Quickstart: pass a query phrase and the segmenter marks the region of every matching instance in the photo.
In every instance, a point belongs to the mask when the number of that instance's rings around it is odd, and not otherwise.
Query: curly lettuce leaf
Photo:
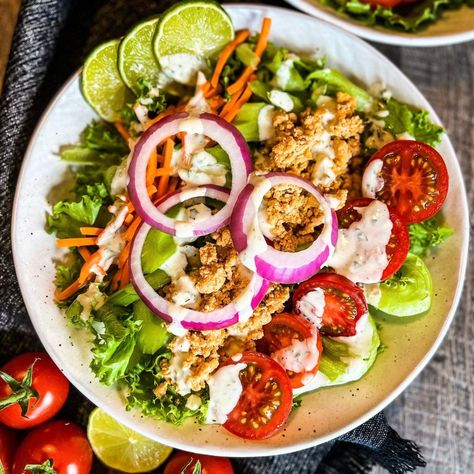
[[[429,250],[440,245],[449,237],[453,234],[453,230],[442,225],[441,219],[439,216],[435,216],[426,221],[409,225],[410,243],[410,252],[420,257],[424,257],[428,254]]]
[[[428,111],[420,110],[392,98],[386,102],[386,108],[389,113],[387,117],[384,117],[385,129],[391,133],[395,137],[406,132],[412,136],[417,140],[434,146],[441,141],[441,137],[444,132],[442,127],[431,122]]]
[[[67,287],[78,277],[83,261],[79,255],[75,252],[70,252],[65,259],[61,261],[56,263],[55,268],[56,272],[55,277],[55,286],[61,290]]]
[[[442,16],[443,11],[451,9],[456,9],[465,4],[473,7],[473,0],[425,0],[405,5],[398,6],[394,8],[387,8],[379,5],[373,10],[370,4],[357,0],[321,0],[323,4],[336,8],[340,12],[347,14],[370,26],[377,24],[387,27],[409,32],[414,32],[418,31],[427,24],[436,20]]]

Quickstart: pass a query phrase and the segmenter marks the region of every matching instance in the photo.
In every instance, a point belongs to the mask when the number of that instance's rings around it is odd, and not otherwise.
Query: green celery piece
[[[238,59],[246,66],[251,66],[256,68],[259,62],[259,58],[254,51],[249,43],[243,43],[236,48],[236,54]]]
[[[169,335],[166,328],[166,323],[161,318],[156,315],[140,300],[135,302],[133,308],[135,321],[141,321],[141,327],[137,335],[137,347],[141,350],[143,354],[153,354],[166,344]]]
[[[144,244],[142,254],[142,266],[144,274],[148,274],[153,272],[161,267],[177,250],[177,245],[172,235],[153,228],[149,231]]]
[[[110,304],[120,306],[128,306],[134,303],[140,299],[131,282],[123,288],[112,294],[107,301]],[[144,277],[153,288],[153,289],[157,290],[170,283],[172,279],[163,270],[158,269]]]

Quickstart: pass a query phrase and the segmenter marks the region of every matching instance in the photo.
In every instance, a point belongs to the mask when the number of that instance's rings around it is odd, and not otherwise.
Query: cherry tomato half
[[[311,310],[309,303],[301,304],[303,297],[312,291],[319,288],[324,291],[324,310],[322,316],[322,321],[320,330],[321,334],[332,336],[352,336],[356,334],[356,324],[360,317],[367,313],[367,304],[363,290],[354,283],[345,277],[334,273],[320,273],[300,285],[295,291],[293,295],[293,307],[295,311],[304,315],[305,312]],[[318,312],[317,309],[313,312]]]
[[[189,453],[189,452],[180,451],[174,454],[166,466],[163,474],[193,474],[195,465],[199,460],[202,474],[234,474],[234,470],[228,458]]]
[[[15,433],[11,430],[5,427],[0,425],[0,472],[6,474],[11,474],[11,470],[13,462],[13,458],[17,442]]]
[[[23,474],[25,466],[29,464],[40,465],[49,459],[53,459],[53,466],[55,471],[59,474],[89,474],[91,470],[93,458],[93,453],[84,431],[78,426],[72,423],[64,421],[54,421],[37,428],[28,434],[19,447],[15,455],[13,470],[13,474]]]
[[[363,182],[369,181],[373,175],[370,169],[376,160],[381,160],[382,165],[381,169],[377,174],[382,184],[377,190],[370,189],[371,186],[363,186],[364,195],[385,202],[389,207],[394,208],[405,223],[409,224],[423,221],[428,219],[438,212],[444,203],[448,191],[449,181],[447,169],[444,161],[440,154],[432,147],[421,142],[409,140],[397,140],[386,145],[376,152],[368,162],[363,178]]]
[[[264,337],[257,342],[258,350],[271,356],[281,349],[287,348],[293,344],[295,339],[302,341],[316,337],[314,342],[319,355],[313,368],[307,371],[303,370],[299,372],[292,371],[287,369],[287,373],[294,389],[304,385],[304,378],[318,371],[322,350],[322,342],[318,329],[302,316],[295,314],[281,313],[272,317],[271,322],[264,326]]]
[[[367,3],[373,6],[373,7],[382,6],[386,8],[392,8],[398,5],[404,1],[402,0],[361,0],[365,3]]]
[[[67,399],[69,391],[69,382],[46,353],[25,353],[14,358],[2,367],[1,371],[9,375],[18,381],[24,381],[28,371],[32,366],[32,380],[31,385],[25,382],[26,395],[22,398],[27,408],[26,417],[22,416],[20,404],[15,403],[0,410],[0,422],[15,429],[28,429],[43,423],[53,417],[63,406]],[[12,389],[4,380],[0,379],[0,399],[4,400],[12,394]],[[34,395],[34,391],[38,393],[38,398]]]
[[[223,426],[232,433],[243,438],[252,439],[266,439],[278,432],[283,426],[288,418],[292,405],[292,389],[290,380],[284,369],[270,357],[263,354],[249,352],[243,354],[242,358],[237,362],[230,359],[223,364],[224,366],[239,363],[245,363],[246,367],[239,372],[243,390],[237,405],[229,414],[227,420]]]
[[[388,263],[387,267],[383,271],[381,279],[383,280],[388,278],[400,269],[406,259],[410,245],[410,239],[408,229],[399,216],[396,211],[388,206],[390,219],[392,222],[392,232],[388,243],[386,247],[386,251]],[[368,206],[373,200],[369,198],[358,198],[347,202],[345,206],[337,212],[338,222],[340,228],[348,228],[354,222],[360,220],[360,215],[355,208],[360,208]]]

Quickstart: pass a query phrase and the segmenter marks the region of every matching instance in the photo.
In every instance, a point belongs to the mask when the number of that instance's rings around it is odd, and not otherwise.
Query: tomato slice
[[[305,378],[317,372],[322,352],[322,342],[318,329],[301,315],[286,313],[281,313],[274,316],[270,322],[264,328],[264,337],[257,342],[257,346],[258,350],[271,356],[278,351],[293,345],[295,340],[303,341],[315,337],[314,343],[319,355],[313,367],[309,370],[302,370],[297,372],[286,369],[293,388],[303,387]]]
[[[388,278],[401,268],[408,254],[410,243],[409,231],[407,227],[394,209],[388,206],[389,214],[393,226],[390,238],[386,247],[386,251],[388,263],[387,267],[383,271],[381,279],[384,280]],[[369,198],[359,198],[347,202],[344,208],[337,211],[338,223],[340,228],[348,228],[354,222],[358,221],[361,217],[355,208],[367,207],[373,200]]]
[[[266,439],[277,433],[282,428],[289,416],[292,405],[292,389],[290,380],[284,369],[269,356],[258,353],[247,352],[243,354],[241,359],[237,362],[230,359],[223,364],[228,365],[239,363],[245,363],[247,367],[240,371],[240,378],[243,389],[239,401],[235,407],[229,414],[227,420],[223,426],[232,433],[245,439]]]
[[[370,159],[364,172],[363,183],[369,182],[369,186],[363,185],[363,192],[365,196],[378,199],[386,203],[390,207],[394,208],[405,223],[409,224],[423,221],[428,219],[438,212],[444,203],[448,191],[449,181],[447,169],[442,157],[435,149],[428,145],[417,141],[407,140],[397,140],[386,145],[376,152]],[[375,160],[381,160],[382,166],[377,175],[381,185],[371,190],[370,182],[374,174],[370,171],[373,167]]]
[[[304,317],[303,307],[300,303],[303,297],[312,291],[319,288],[323,290],[324,294],[324,308],[320,330],[320,334],[332,336],[352,336],[356,334],[356,323],[361,316],[367,313],[367,304],[363,290],[354,283],[345,277],[334,273],[320,273],[300,285],[295,291],[293,295],[293,307],[296,312],[301,313]]]
[[[212,456],[181,451],[174,453],[172,457],[165,467],[164,474],[191,474],[197,471],[195,467],[199,460],[202,474],[234,474],[234,470],[230,461],[228,458]]]

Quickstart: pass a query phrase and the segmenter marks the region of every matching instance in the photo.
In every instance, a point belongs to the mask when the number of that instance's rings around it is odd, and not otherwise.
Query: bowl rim
[[[412,34],[400,32],[381,26],[380,29],[365,25],[361,22],[339,13],[335,10],[332,12],[308,0],[284,0],[306,14],[316,17],[350,32],[367,40],[396,46],[417,47],[430,47],[445,46],[468,42],[474,40],[474,29],[457,33],[452,33],[438,34],[431,36],[420,36],[415,33]]]
[[[453,319],[458,306],[463,288],[468,258],[469,232],[469,224],[468,219],[463,224],[463,234],[461,238],[460,264],[457,274],[458,280],[451,307],[433,344],[409,375],[385,398],[348,424],[331,432],[303,442],[274,447],[262,443],[258,457],[287,454],[319,445],[332,440],[356,428],[374,416],[395,400],[414,380],[431,359],[445,337]],[[68,79],[55,94],[42,114],[32,134],[25,152],[17,182],[12,210],[11,233],[12,250],[15,272],[22,295],[27,294],[27,276],[19,273],[17,262],[21,259],[17,246],[17,224],[20,192],[28,164],[32,157],[32,152],[38,137],[51,112],[67,89],[80,79],[81,68],[78,68]],[[373,54],[397,69],[407,82],[426,103],[424,107],[436,122],[441,124],[439,117],[425,97],[405,74],[386,57],[371,45],[347,31],[316,18],[289,9],[260,4],[223,4],[224,8],[231,10],[245,9],[259,11],[278,11],[318,23],[323,23],[326,28],[332,29],[365,47]],[[28,316],[42,344],[55,363],[77,389],[94,404],[125,425],[146,436],[147,434],[141,427],[139,420],[132,420],[124,415],[125,409],[118,412],[108,408],[103,401],[85,384],[72,375],[68,368],[62,364],[60,358],[56,356],[52,346],[39,326],[39,322]],[[184,439],[180,442],[170,441],[163,436],[156,435],[156,440],[172,447],[202,454],[232,457],[257,457],[255,450],[248,450],[245,446],[228,448],[222,447],[196,446]],[[468,218],[468,206],[464,182],[461,178],[459,185],[463,215]],[[28,314],[33,313],[33,303],[31,299],[23,298]],[[446,145],[452,155],[457,157],[448,135],[446,137]],[[462,176],[459,162],[456,158],[454,165],[458,173]]]

